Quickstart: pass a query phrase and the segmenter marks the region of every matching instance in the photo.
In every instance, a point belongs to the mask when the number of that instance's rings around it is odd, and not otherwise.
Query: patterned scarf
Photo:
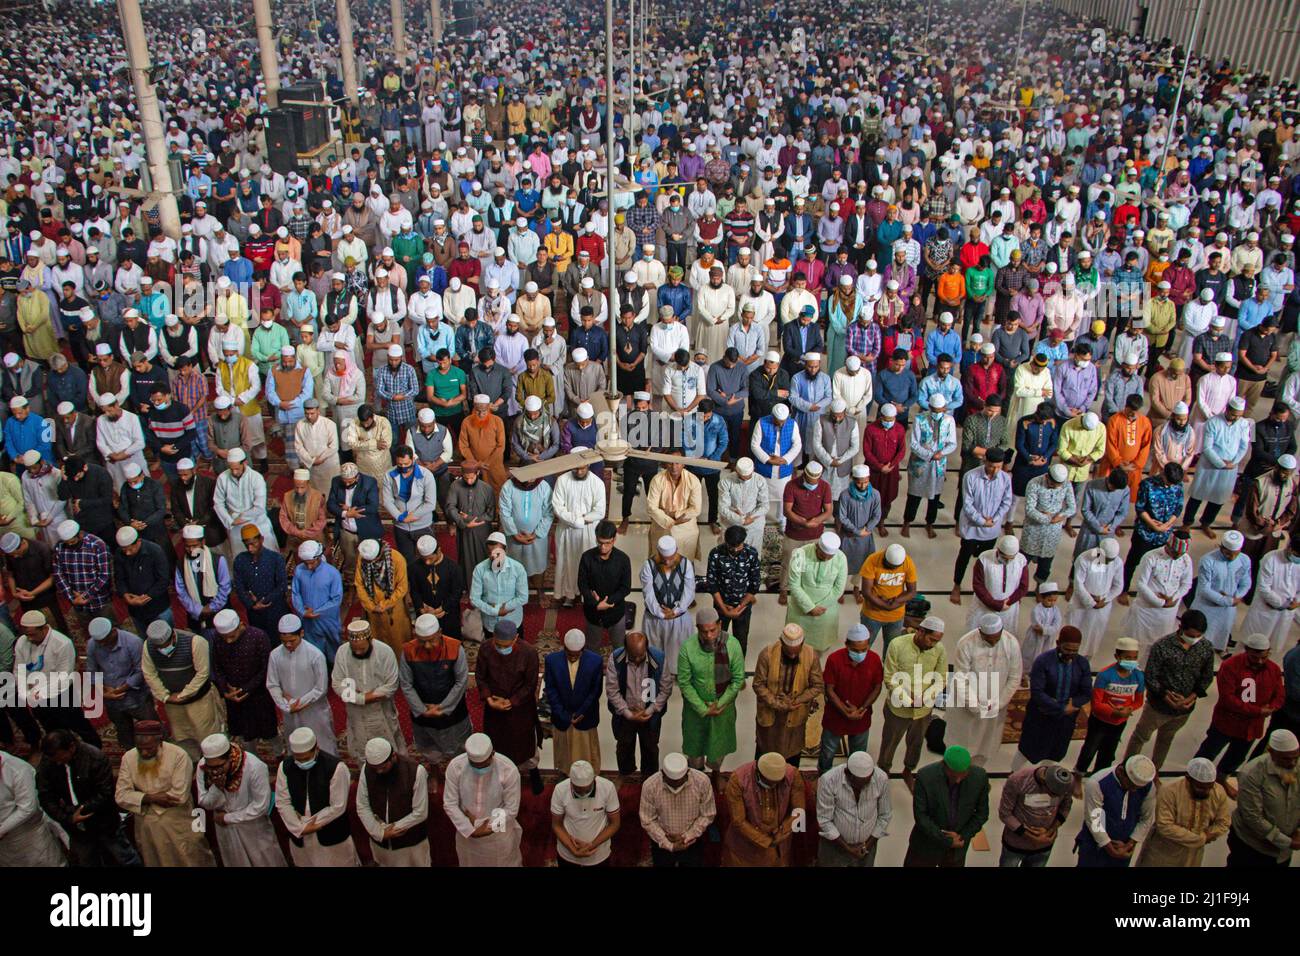
[[[239,790],[245,765],[243,748],[239,745],[232,742],[230,746],[229,759],[224,769],[219,771],[211,769],[205,763],[204,772],[207,785],[232,793]]]
[[[551,433],[551,418],[544,404],[536,420],[531,418],[526,413],[522,414],[516,419],[521,443],[529,453],[539,453],[545,448],[545,444]]]
[[[392,594],[394,577],[391,547],[385,542],[380,541],[380,555],[372,561],[361,561],[362,584],[371,595],[386,597]]]

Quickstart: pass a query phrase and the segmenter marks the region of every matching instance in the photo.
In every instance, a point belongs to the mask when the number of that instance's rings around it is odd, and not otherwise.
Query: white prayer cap
[[[818,546],[822,553],[832,555],[839,553],[841,545],[841,540],[839,535],[831,531],[826,531],[820,537],[818,541]]]
[[[801,359],[805,362],[815,361],[820,362],[823,356],[818,352],[806,352]]]
[[[1187,776],[1196,782],[1207,784],[1216,782],[1217,776],[1217,771],[1213,762],[1206,757],[1194,757],[1188,763],[1186,769]]]
[[[154,646],[164,646],[171,641],[174,630],[172,625],[164,620],[158,619],[150,623],[146,631],[146,636],[150,644]]]
[[[869,466],[863,464],[853,465],[851,472],[851,477],[855,479],[864,479],[869,478],[870,474]]]
[[[525,286],[525,293],[537,293],[539,290],[537,283],[532,281],[528,281]]]
[[[657,549],[660,554],[667,557],[677,553],[678,547],[676,540],[670,535],[662,535],[657,542]]]
[[[1244,638],[1243,643],[1244,647],[1249,650],[1262,651],[1266,651],[1270,649],[1271,645],[1270,639],[1267,635],[1259,633],[1252,633]]]
[[[1286,729],[1280,729],[1272,732],[1268,739],[1268,749],[1283,753],[1290,753],[1300,749],[1300,742],[1294,732]]]
[[[585,348],[580,347],[573,349],[572,358],[575,363],[580,363],[588,360],[588,354]]]
[[[919,625],[921,629],[941,634],[945,632],[946,626],[944,620],[936,615],[928,615],[923,619]]]
[[[61,522],[57,527],[56,532],[61,542],[65,542],[69,541],[80,533],[81,529],[79,523],[72,519],[68,519]]]
[[[525,410],[531,412],[536,412],[541,410],[542,406],[542,401],[540,397],[536,395],[530,395],[525,399],[524,406]]]
[[[777,403],[772,410],[772,416],[775,420],[783,422],[788,419],[790,413],[788,408],[785,404]]]
[[[1107,537],[1102,539],[1099,545],[1100,549],[1107,560],[1114,560],[1118,557],[1119,551],[1119,545],[1117,540],[1112,537]]]
[[[114,626],[111,621],[107,618],[101,616],[92,619],[89,624],[87,629],[90,639],[99,641],[105,639],[108,635],[114,631]]]
[[[417,617],[414,626],[414,632],[417,637],[428,637],[440,632],[440,625],[437,617],[432,614],[422,614]]]
[[[388,270],[381,268],[376,269],[374,275],[376,279],[382,278],[386,278],[388,275]]]
[[[885,550],[885,561],[891,566],[896,567],[902,564],[907,558],[907,553],[905,547],[900,544],[891,544]]]
[[[543,328],[556,328],[556,323],[554,317],[548,317],[543,320]]]
[[[15,409],[26,406],[30,403],[26,397],[20,395],[12,398],[9,403],[10,409]]]
[[[417,421],[422,424],[426,424],[434,422],[436,418],[434,411],[430,408],[424,406],[417,414]]]
[[[401,358],[404,353],[401,345],[393,344],[388,347],[387,354],[390,357],[394,357]]]
[[[238,614],[233,610],[229,608],[225,608],[217,613],[213,619],[213,624],[214,628],[218,634],[229,634],[233,632],[238,628],[240,621]]]
[[[204,758],[212,759],[222,756],[230,751],[231,745],[227,735],[219,733],[214,733],[204,738],[200,745],[202,754]]]
[[[846,273],[847,274],[842,274],[839,280],[839,284],[846,287],[853,284],[853,277]]]
[[[805,634],[803,628],[796,623],[789,623],[784,626],[780,636],[781,643],[790,647],[796,647],[802,645],[805,639]]]
[[[576,652],[582,650],[586,644],[586,638],[584,633],[581,629],[573,628],[566,632],[564,638],[564,645],[567,650]]]
[[[323,550],[319,542],[312,540],[308,540],[301,543],[298,549],[298,556],[300,560],[308,561],[313,560],[319,556]]]
[[[489,396],[483,393],[479,393],[474,396],[474,405],[490,405],[491,403]]]
[[[850,774],[860,780],[872,777],[875,769],[875,762],[868,752],[864,750],[851,754],[847,762],[847,767]]]
[[[214,400],[213,404],[215,409],[220,410],[230,408],[233,403],[231,397],[224,395],[219,395]],[[108,395],[106,396],[101,396],[101,404],[104,404],[103,399],[106,398],[110,399],[110,405],[114,396]]]
[[[743,477],[747,477],[753,474],[754,470],[754,461],[746,456],[737,460],[735,467],[737,474]]]
[[[779,362],[781,357],[779,353],[774,350],[768,350],[764,356],[764,361],[771,362]]]
[[[587,289],[594,288],[594,279],[589,276],[582,279],[581,284],[582,288]]]
[[[346,274],[339,272],[334,272],[331,277],[332,281],[346,282]]]
[[[1155,779],[1157,772],[1155,765],[1150,758],[1142,754],[1137,754],[1124,761],[1124,772],[1131,782],[1140,787],[1148,785]]]
[[[187,457],[181,459],[177,462],[176,466],[179,471],[194,470],[196,466],[194,460]]]
[[[41,454],[39,450],[31,449],[22,454],[20,460],[23,465],[28,468],[34,468],[41,459]]]
[[[688,760],[683,754],[674,752],[665,756],[661,764],[663,776],[674,781],[680,780],[687,775],[689,768]]]
[[[20,536],[13,532],[7,532],[0,539],[0,552],[7,554],[11,554],[15,552],[23,540]]]
[[[577,414],[580,419],[589,419],[594,417],[594,407],[588,402],[581,402],[577,408]],[[576,350],[580,352],[583,350]]]
[[[290,634],[295,633],[303,629],[301,619],[295,614],[290,613],[280,617],[278,624],[278,631],[282,634]]]
[[[1244,411],[1246,408],[1246,401],[1244,397],[1240,396],[1235,396],[1230,399],[1228,404],[1230,408],[1239,411]]]
[[[1283,454],[1276,459],[1278,465],[1285,470],[1295,470],[1297,467],[1297,460],[1295,456],[1290,454]]]
[[[96,346],[96,355],[112,355],[112,347],[106,343],[98,343]]]
[[[182,528],[182,536],[184,540],[202,540],[204,536],[204,529],[201,525],[187,524]]]
[[[648,402],[652,401],[652,396],[650,392],[644,391],[637,391],[633,393],[633,399],[638,402]]]
[[[364,560],[372,561],[376,559],[380,552],[380,545],[378,540],[374,539],[366,539],[361,542],[358,547],[358,554]]]
[[[484,761],[493,754],[493,745],[489,735],[480,732],[469,735],[464,746],[467,757],[473,761]]]
[[[431,535],[421,535],[416,544],[417,553],[421,556],[428,556],[434,553],[437,549],[437,540]]]
[[[1068,470],[1064,464],[1058,462],[1053,464],[1049,469],[1049,474],[1052,480],[1058,482],[1065,482],[1068,478]]]
[[[1214,357],[1214,363],[1232,363],[1232,354],[1226,351],[1217,353]]]
[[[293,346],[283,346],[280,351],[281,356],[293,356],[296,354],[295,350]]]
[[[497,544],[505,546],[507,543],[504,533],[498,531],[489,535],[487,540],[489,544]]]
[[[939,322],[942,324],[950,324],[953,322],[954,318],[951,312],[945,311],[939,315]]]
[[[128,480],[133,479],[141,475],[142,469],[138,462],[130,461],[123,468],[123,474]]]
[[[939,393],[935,393],[930,396],[928,405],[931,409],[940,411],[946,408],[947,404],[946,397]]]
[[[381,737],[376,737],[369,740],[365,746],[365,757],[366,763],[372,766],[379,766],[389,759],[393,752],[393,747],[389,741]]]
[[[834,413],[842,413],[847,411],[847,405],[843,399],[836,398],[831,401],[831,411]]]
[[[999,634],[1003,629],[1002,619],[996,614],[990,612],[979,617],[978,628],[981,633],[987,635]]]
[[[1094,430],[1101,425],[1100,419],[1094,412],[1087,412],[1083,418],[1083,425],[1089,430]]]
[[[808,462],[804,467],[805,474],[815,478],[823,474],[824,469],[819,461],[814,460]]]
[[[997,550],[1004,555],[1012,558],[1020,552],[1020,545],[1019,541],[1015,536],[1009,535],[1005,535],[999,539],[997,546]]]
[[[1190,411],[1188,404],[1183,401],[1179,401],[1172,407],[1172,415],[1188,415]]]
[[[292,475],[293,481],[310,481],[311,473],[307,468],[298,468],[293,471]]]
[[[117,544],[121,547],[127,547],[135,543],[139,536],[137,530],[129,525],[125,525],[117,530],[115,537]]]
[[[1244,538],[1241,532],[1234,529],[1224,533],[1222,540],[1223,546],[1229,550],[1234,551],[1240,551],[1244,543]]]
[[[895,418],[897,415],[897,407],[892,403],[886,403],[880,407],[880,416],[886,418]]]
[[[218,288],[225,289],[231,287],[231,280],[226,276],[221,276],[217,281]]]
[[[56,409],[56,413],[61,416],[64,416],[70,414],[75,411],[75,406],[69,402],[65,401],[58,404]]]
[[[851,355],[846,360],[846,368],[851,372],[856,372],[860,369],[862,364],[859,356],[855,355]]]
[[[591,764],[583,759],[572,764],[569,773],[569,781],[574,785],[584,788],[591,785],[595,779],[595,772]]]
[[[315,749],[317,742],[316,733],[309,727],[303,726],[293,730],[289,736],[289,746],[292,753],[297,754],[307,753]]]
[[[227,457],[227,463],[237,463],[245,461],[248,458],[246,452],[241,448],[234,448],[229,451]]]

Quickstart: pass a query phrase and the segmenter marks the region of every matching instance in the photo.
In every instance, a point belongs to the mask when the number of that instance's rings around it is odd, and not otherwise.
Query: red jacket
[[[862,450],[864,461],[874,475],[888,465],[898,466],[902,462],[907,444],[907,428],[900,423],[896,423],[892,429],[884,429],[878,422],[871,422],[865,427],[862,444]],[[892,474],[898,474],[897,469]]]
[[[576,254],[585,250],[589,253],[592,264],[600,264],[605,256],[605,240],[594,233],[583,233],[576,242]]]
[[[1006,373],[1004,367],[995,362],[987,368],[977,362],[967,369],[963,386],[964,395],[967,400],[972,397],[979,398],[982,403],[991,395],[1005,393]]]
[[[1170,283],[1170,297],[1178,308],[1186,305],[1196,293],[1196,279],[1191,269],[1176,263],[1167,268],[1162,274],[1161,279]]]
[[[1212,714],[1211,725],[1225,735],[1240,740],[1255,740],[1263,737],[1267,717],[1263,712],[1264,706],[1280,710],[1286,699],[1282,670],[1276,663],[1268,661],[1258,670],[1253,669],[1248,662],[1247,654],[1243,652],[1235,655],[1223,662],[1216,678],[1218,697]]]

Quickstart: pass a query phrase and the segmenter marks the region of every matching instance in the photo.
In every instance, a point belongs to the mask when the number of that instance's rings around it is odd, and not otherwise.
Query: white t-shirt
[[[597,775],[593,795],[581,798],[574,795],[570,781],[562,780],[554,790],[551,803],[551,815],[563,815],[565,831],[578,841],[591,841],[608,825],[610,814],[620,810],[616,787],[610,780]],[[590,856],[577,858],[561,843],[557,843],[557,855],[567,862],[587,866],[602,863],[610,856],[612,841],[607,840]]]

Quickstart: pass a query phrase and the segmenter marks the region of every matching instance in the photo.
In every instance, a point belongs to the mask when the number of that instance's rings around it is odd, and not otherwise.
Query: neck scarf
[[[393,593],[393,567],[391,547],[385,542],[380,541],[380,555],[373,561],[361,561],[361,569],[362,583],[368,593],[375,597],[385,598]]]
[[[239,745],[231,742],[229,752],[230,758],[224,770],[220,771],[214,771],[204,766],[205,778],[208,785],[232,793],[239,791],[245,765],[243,748]]]

